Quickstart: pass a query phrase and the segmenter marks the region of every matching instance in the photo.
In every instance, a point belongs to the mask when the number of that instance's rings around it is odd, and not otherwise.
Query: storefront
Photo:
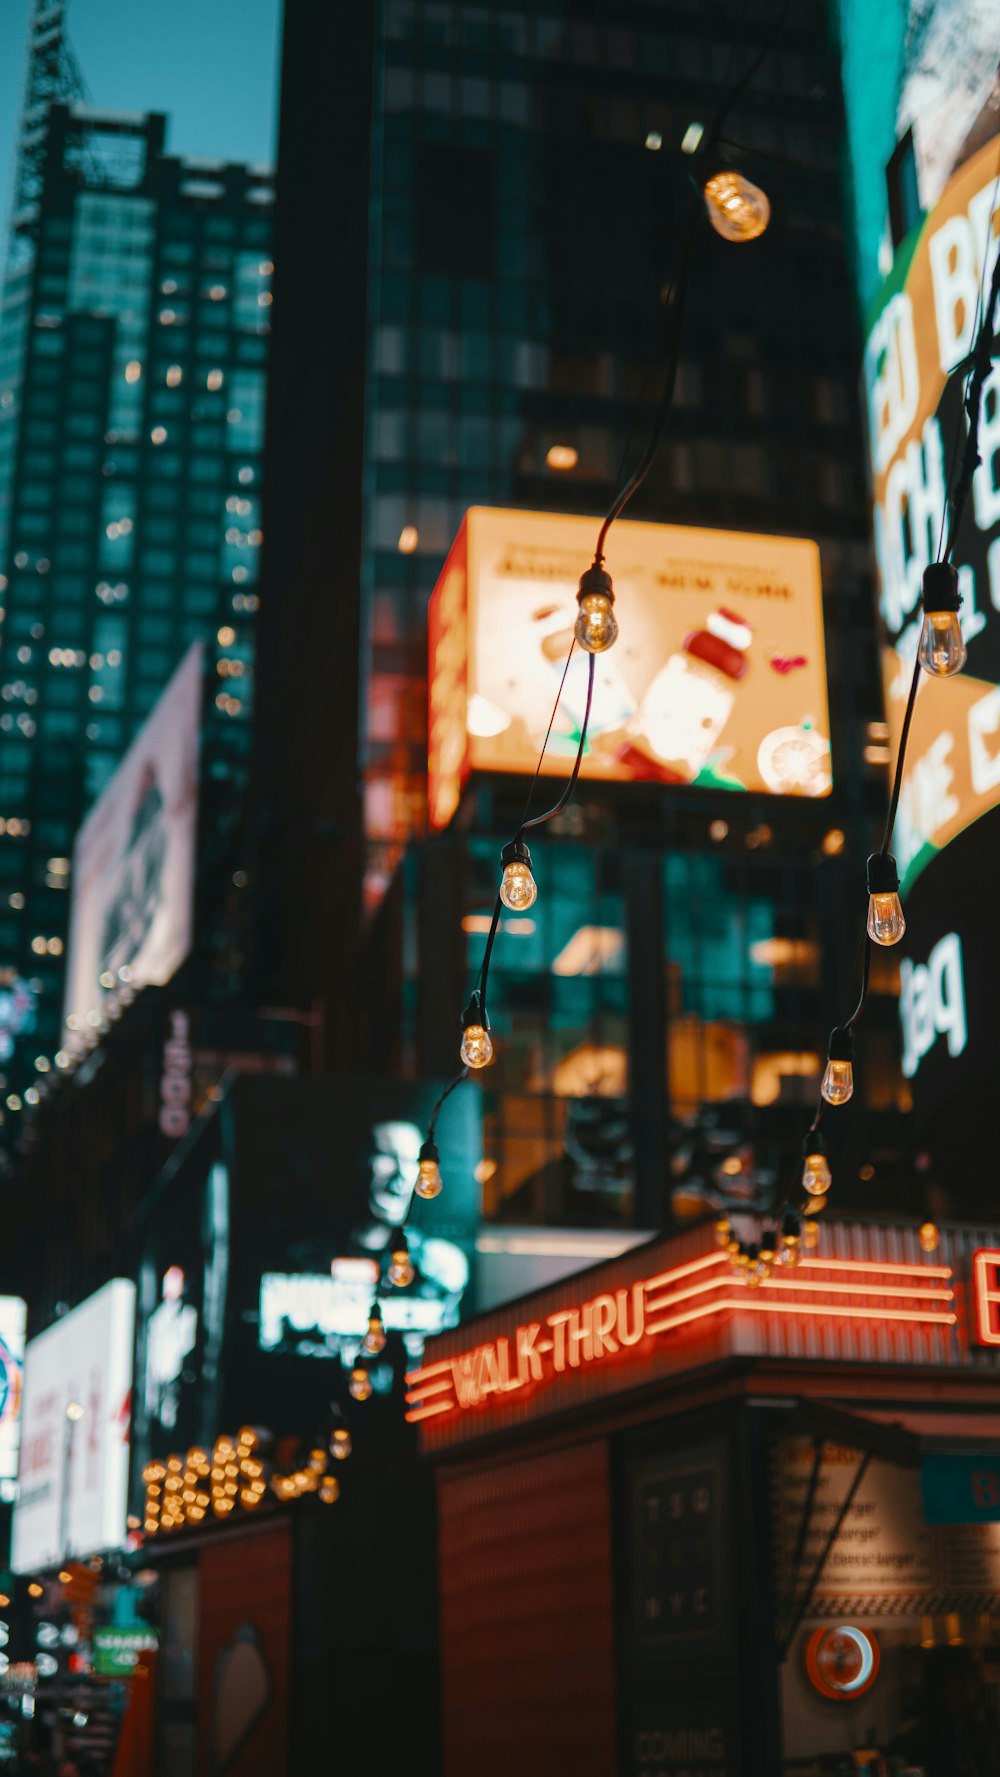
[[[820,1248],[750,1290],[736,1280],[709,1227],[644,1247],[437,1337],[408,1378],[408,1412],[436,1477],[446,1777],[581,1770],[598,1777],[749,1777],[855,1771],[854,1752],[900,1748],[932,1646],[971,1647],[987,1678],[1000,1679],[1000,1235],[952,1225],[928,1253],[915,1223],[829,1222]]]

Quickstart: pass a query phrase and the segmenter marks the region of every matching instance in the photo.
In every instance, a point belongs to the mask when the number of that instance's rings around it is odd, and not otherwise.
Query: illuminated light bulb
[[[372,1393],[372,1383],[367,1365],[360,1359],[355,1362],[350,1375],[349,1390],[351,1397],[360,1402],[369,1399]]]
[[[828,1162],[825,1142],[819,1131],[810,1131],[803,1142],[803,1188],[811,1197],[822,1197],[829,1189],[832,1182],[832,1176]]]
[[[742,243],[759,238],[765,231],[770,221],[771,207],[765,192],[733,169],[722,169],[711,175],[705,182],[703,194],[710,223],[717,233],[729,242]]]
[[[422,1145],[419,1151],[417,1177],[414,1188],[416,1195],[426,1200],[431,1200],[440,1194],[443,1185],[439,1161],[439,1152],[434,1142],[429,1137]]]
[[[372,1304],[369,1316],[368,1328],[363,1341],[363,1348],[369,1355],[378,1355],[386,1346],[386,1336],[380,1310],[379,1304],[376,1299]]]
[[[405,1233],[401,1228],[393,1236],[390,1254],[390,1263],[387,1274],[390,1283],[398,1288],[404,1288],[413,1281],[415,1274]]]
[[[493,1061],[494,1051],[487,1020],[482,1008],[479,991],[473,993],[462,1017],[463,1035],[460,1052],[461,1060],[466,1067],[476,1070],[486,1067]]]
[[[716,1245],[721,1249],[725,1250],[729,1248],[731,1237],[731,1227],[727,1218],[723,1217],[715,1221],[715,1237]]]
[[[535,902],[537,897],[537,886],[532,874],[530,854],[527,846],[522,839],[515,839],[503,848],[501,855],[503,873],[500,891],[500,899],[509,910],[518,913],[526,912]]]
[[[918,649],[918,658],[923,669],[934,677],[947,677],[959,673],[967,660],[967,653],[957,613],[935,613],[925,614]]]
[[[346,1427],[338,1426],[333,1429],[330,1445],[330,1454],[337,1460],[344,1460],[350,1456],[352,1449],[352,1440],[350,1432]]]
[[[761,1234],[759,1246],[761,1262],[769,1273],[777,1257],[778,1239],[777,1231],[771,1229],[764,1229]]]
[[[922,583],[922,603],[924,615],[917,656],[921,666],[930,676],[945,677],[958,673],[966,662],[967,653],[958,616],[961,603],[957,571],[951,563],[931,563],[924,571]]]
[[[578,595],[578,614],[574,629],[575,639],[586,652],[594,654],[606,651],[612,647],[618,635],[618,626],[614,613],[614,595],[610,575],[596,563],[584,573],[580,580]]]
[[[334,1504],[340,1496],[340,1485],[335,1476],[325,1476],[320,1487],[320,1499],[323,1504]]]
[[[824,1100],[833,1106],[838,1106],[848,1102],[854,1091],[853,1064],[855,1043],[853,1031],[847,1026],[835,1028],[831,1033],[828,1049],[827,1061],[821,1084],[821,1094]]]
[[[818,1247],[820,1235],[820,1223],[814,1218],[809,1216],[804,1223],[802,1237],[802,1245],[805,1250],[813,1250]]]
[[[919,1242],[922,1250],[926,1253],[931,1253],[937,1250],[940,1238],[939,1231],[936,1225],[932,1222],[925,1222],[919,1230]]]
[[[905,931],[905,920],[898,891],[899,886],[896,862],[891,853],[876,853],[868,858],[867,877],[869,900],[867,931],[872,941],[883,947],[891,947],[900,941]]]

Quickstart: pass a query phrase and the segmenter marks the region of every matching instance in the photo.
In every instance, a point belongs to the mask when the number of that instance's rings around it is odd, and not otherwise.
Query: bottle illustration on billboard
[[[649,754],[681,782],[692,782],[712,762],[738,694],[737,687],[750,671],[749,651],[753,641],[753,628],[740,615],[720,607],[708,615],[705,628],[688,632],[679,650],[671,655],[653,679],[630,726],[633,745]],[[726,787],[747,787],[731,779],[724,779]],[[725,759],[714,762],[721,767]]]

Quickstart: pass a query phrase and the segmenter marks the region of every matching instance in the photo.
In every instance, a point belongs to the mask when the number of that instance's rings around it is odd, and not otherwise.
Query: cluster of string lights
[[[766,194],[721,157],[723,121],[778,36],[788,9],[786,1],[769,36],[743,76],[731,88],[709,133],[701,140],[691,179],[696,199],[690,206],[676,273],[667,295],[673,331],[660,405],[642,458],[614,499],[600,527],[592,565],[580,576],[573,638],[519,827],[500,853],[501,878],[479,971],[461,1016],[460,1067],[434,1105],[420,1152],[413,1196],[432,1201],[444,1188],[435,1129],[444,1104],[471,1075],[490,1067],[495,1054],[488,1008],[489,970],[503,909],[522,915],[534,904],[538,892],[526,836],[563,812],[576,788],[587,742],[597,656],[614,646],[618,633],[613,584],[604,562],[608,532],[647,477],[659,446],[677,380],[682,320],[699,222],[704,215],[722,238],[738,244],[758,238],[768,226],[770,207]],[[827,1111],[847,1104],[854,1092],[855,1029],[868,1001],[872,947],[893,947],[905,934],[896,860],[891,847],[915,703],[923,674],[945,679],[961,671],[967,656],[959,617],[961,598],[953,553],[979,456],[978,441],[984,386],[991,369],[991,346],[1000,285],[1000,260],[996,262],[987,303],[981,304],[973,349],[961,370],[968,373],[964,404],[969,429],[960,468],[948,497],[937,560],[926,568],[922,581],[922,622],[903,723],[882,843],[867,863],[868,914],[859,950],[862,983],[854,1009],[830,1032],[818,1103],[803,1143],[799,1208],[788,1198],[754,1242],[741,1241],[724,1213],[716,1222],[716,1240],[729,1253],[735,1275],[751,1289],[765,1282],[775,1265],[796,1266],[801,1252],[818,1246],[821,1213],[828,1201],[832,1178],[822,1124]],[[551,808],[532,817],[530,810],[575,648],[588,655],[587,693],[577,752],[563,792]],[[374,1392],[369,1364],[387,1345],[380,1301],[384,1290],[406,1288],[416,1277],[405,1230],[413,1199],[391,1237],[388,1268],[379,1280],[348,1387],[354,1400],[364,1401]]]
[[[653,464],[673,398],[679,369],[681,329],[699,223],[705,218],[723,239],[737,244],[755,240],[767,229],[771,207],[764,192],[744,176],[723,149],[722,129],[734,103],[752,80],[783,26],[791,0],[783,1],[772,29],[740,78],[732,81],[735,43],[724,83],[729,88],[708,132],[697,129],[691,173],[692,198],[682,238],[677,270],[664,298],[672,327],[663,390],[651,433],[638,465],[619,488],[601,525],[592,563],[580,577],[573,637],[519,826],[500,854],[501,879],[478,974],[461,1016],[460,1067],[435,1102],[420,1152],[413,1195],[389,1243],[389,1264],[377,1283],[365,1333],[349,1374],[349,1393],[361,1403],[374,1393],[370,1364],[386,1347],[386,1334],[381,1305],[385,1290],[407,1288],[416,1277],[405,1229],[414,1196],[429,1202],[441,1193],[443,1185],[436,1135],[438,1118],[447,1100],[471,1075],[491,1066],[495,1053],[488,1008],[489,970],[503,910],[522,915],[534,904],[538,892],[526,835],[552,821],[566,808],[576,788],[587,744],[597,656],[612,648],[618,636],[613,584],[604,562],[608,533],[643,483]],[[588,657],[587,691],[576,756],[559,800],[543,813],[531,815],[536,789],[573,656],[578,646]]]

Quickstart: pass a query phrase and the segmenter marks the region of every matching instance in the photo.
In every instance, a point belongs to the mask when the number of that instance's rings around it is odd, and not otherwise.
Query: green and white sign
[[[93,1631],[92,1662],[94,1675],[111,1678],[122,1678],[131,1676],[143,1652],[156,1649],[158,1642],[155,1632],[147,1628],[130,1628],[98,1627]]]

